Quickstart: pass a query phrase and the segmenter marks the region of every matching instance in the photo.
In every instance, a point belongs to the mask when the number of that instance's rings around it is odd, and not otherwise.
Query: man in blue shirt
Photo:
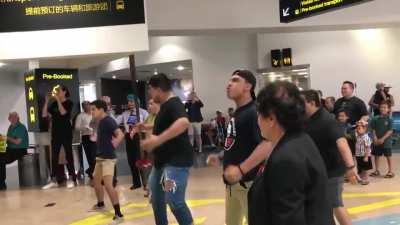
[[[6,139],[7,147],[5,152],[0,152],[0,190],[6,190],[7,188],[5,180],[6,180],[6,165],[12,163],[27,154],[27,149],[29,144],[28,133],[26,127],[20,122],[18,113],[14,112],[9,114],[8,120],[11,122],[7,134],[7,136],[3,138]]]
[[[117,160],[115,151],[124,138],[124,134],[119,128],[114,119],[107,114],[107,103],[101,100],[97,100],[91,103],[91,110],[93,118],[98,121],[97,138],[97,143],[96,162],[93,175],[94,187],[98,203],[91,208],[94,211],[104,210],[105,206],[104,201],[104,188],[106,191],[114,208],[115,214],[112,222],[116,224],[123,221],[123,216],[120,209],[118,194],[113,185],[113,181],[114,171]],[[104,184],[103,188],[102,182]]]

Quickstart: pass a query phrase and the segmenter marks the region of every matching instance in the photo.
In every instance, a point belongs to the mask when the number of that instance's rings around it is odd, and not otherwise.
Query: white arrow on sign
[[[289,9],[290,9],[288,6],[288,8],[281,10],[283,11],[283,15],[284,17],[289,16],[290,16]]]

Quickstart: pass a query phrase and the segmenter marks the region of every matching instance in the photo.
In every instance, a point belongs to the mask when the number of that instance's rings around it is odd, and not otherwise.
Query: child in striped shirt
[[[371,151],[371,147],[372,141],[368,134],[367,129],[368,131],[368,124],[365,120],[361,120],[357,122],[356,127],[356,144],[355,153],[357,164],[358,171],[360,175],[361,179],[361,184],[363,185],[367,185],[369,184],[368,177],[368,170],[372,170]]]

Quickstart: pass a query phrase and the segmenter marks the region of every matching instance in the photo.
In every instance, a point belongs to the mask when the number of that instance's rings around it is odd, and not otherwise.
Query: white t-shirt
[[[80,131],[82,136],[87,135],[92,135],[93,133],[93,129],[90,125],[92,121],[92,115],[84,112],[81,112],[76,119],[75,128],[76,130]]]

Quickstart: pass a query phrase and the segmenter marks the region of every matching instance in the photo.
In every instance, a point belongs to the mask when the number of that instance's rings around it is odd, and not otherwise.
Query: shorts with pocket
[[[114,176],[114,172],[117,159],[110,159],[96,158],[96,163],[93,176],[95,177],[98,176],[102,177],[109,176]]]
[[[358,171],[359,173],[365,171],[367,171],[373,169],[372,160],[371,162],[371,157],[368,157],[368,161],[366,162],[364,161],[364,157],[356,157]]]
[[[385,147],[381,145],[382,146],[374,146],[372,151],[372,155],[376,156],[380,156],[391,157],[392,155],[392,153],[391,148],[385,148]]]

